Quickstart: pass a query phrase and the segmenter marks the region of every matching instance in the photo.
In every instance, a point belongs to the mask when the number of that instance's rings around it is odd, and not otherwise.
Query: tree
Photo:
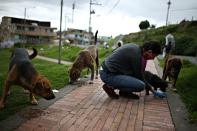
[[[150,27],[150,25],[149,21],[145,20],[146,21],[141,21],[139,25],[139,28],[142,30],[146,29]]]
[[[151,29],[155,29],[156,25],[152,24],[150,27]]]
[[[144,20],[146,21],[141,21],[139,25],[139,28],[142,30],[146,30],[144,32],[144,36],[143,40],[146,41],[147,37],[147,33],[146,29],[150,27],[150,24],[148,20]]]

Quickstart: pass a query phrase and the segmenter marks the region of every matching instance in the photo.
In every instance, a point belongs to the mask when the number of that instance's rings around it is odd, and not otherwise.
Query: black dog
[[[154,87],[154,90],[157,90],[157,88],[160,88],[161,91],[166,92],[166,88],[168,87],[168,82],[166,82],[166,81],[161,79],[161,78],[154,74],[148,71],[145,71],[144,75],[145,79],[150,85]],[[146,95],[149,95],[149,88],[146,88]]]

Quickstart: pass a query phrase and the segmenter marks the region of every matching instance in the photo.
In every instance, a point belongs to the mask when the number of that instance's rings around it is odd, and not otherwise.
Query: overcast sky
[[[92,9],[95,10],[95,14],[92,15],[92,19],[91,23],[94,32],[99,29],[99,35],[114,36],[121,34],[126,34],[139,31],[139,23],[143,20],[148,20],[152,24],[156,25],[156,27],[162,26],[166,24],[167,4],[168,0],[92,0],[93,3],[97,3],[102,5],[92,5]],[[0,0],[0,17],[7,16],[22,18],[24,18],[24,12],[25,8],[27,9],[26,18],[29,19],[33,19],[43,21],[50,21],[52,27],[57,27],[59,30],[60,10],[60,0]],[[65,25],[68,28],[76,28],[86,30],[88,30],[89,24],[89,4],[90,0],[64,0],[62,28],[65,29]],[[197,0],[171,0],[171,3],[169,17],[169,23],[177,23],[184,19],[191,20],[192,18],[197,21]],[[72,5],[74,1],[75,3],[74,18],[72,23]]]

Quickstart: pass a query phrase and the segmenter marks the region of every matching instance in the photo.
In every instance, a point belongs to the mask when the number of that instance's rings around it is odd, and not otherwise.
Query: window
[[[30,31],[34,31],[36,29],[34,27],[30,27],[29,30]]]

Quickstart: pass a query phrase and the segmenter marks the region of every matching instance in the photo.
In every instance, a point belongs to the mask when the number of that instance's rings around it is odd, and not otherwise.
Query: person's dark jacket
[[[105,65],[109,71],[114,73],[128,75],[135,77],[139,79],[143,80],[141,69],[142,68],[141,63],[142,52],[140,46],[139,46],[135,44],[126,44],[116,50],[111,55],[107,57],[105,61]]]

